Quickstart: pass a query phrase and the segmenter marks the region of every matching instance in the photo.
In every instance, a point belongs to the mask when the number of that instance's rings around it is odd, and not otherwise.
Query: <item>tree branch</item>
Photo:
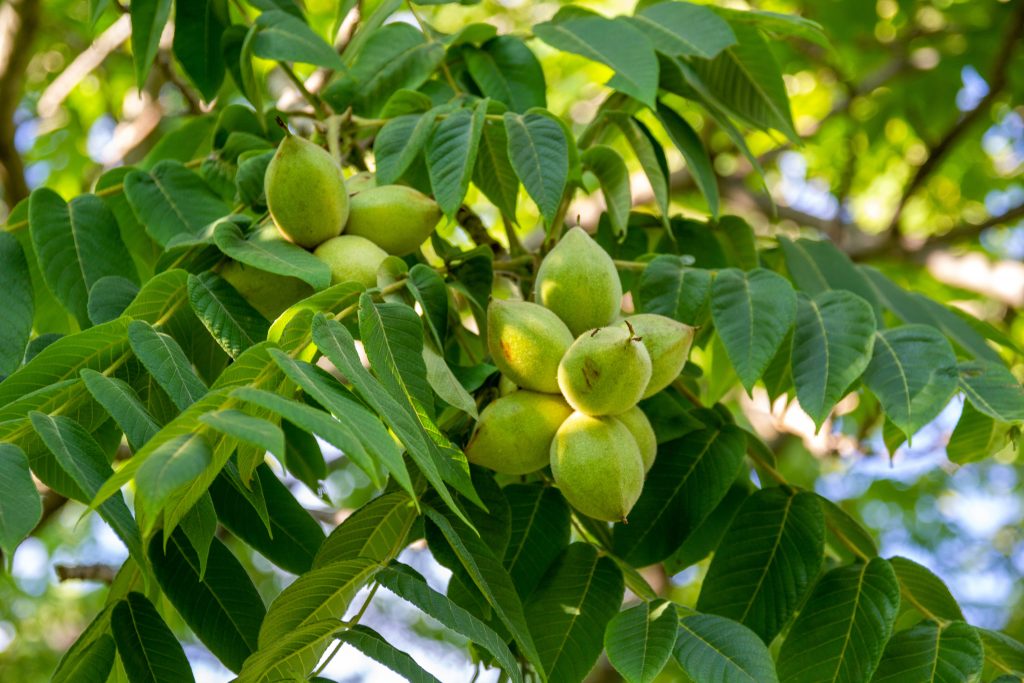
[[[40,0],[11,0],[0,7],[0,179],[3,183],[5,203],[10,207],[29,195],[29,190],[24,175],[24,163],[15,145],[15,132],[14,115],[21,98],[22,87],[28,63],[32,56],[31,45],[37,32],[40,20]]]
[[[990,71],[988,92],[976,107],[967,112],[956,121],[936,143],[930,146],[926,159],[918,168],[905,188],[894,213],[889,230],[896,234],[903,210],[911,197],[923,183],[938,167],[959,140],[990,108],[993,103],[1007,86],[1009,66],[1016,43],[1024,36],[1024,2],[1019,2],[1010,17],[1009,26],[998,49]]]
[[[72,565],[55,564],[54,569],[60,582],[72,580],[94,581],[112,585],[118,569],[112,565],[98,564]]]

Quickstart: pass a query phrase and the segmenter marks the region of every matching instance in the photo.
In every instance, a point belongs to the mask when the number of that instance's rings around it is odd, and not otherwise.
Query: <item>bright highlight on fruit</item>
[[[596,519],[615,522],[623,522],[641,494],[644,480],[644,466],[639,447],[624,424],[613,417],[596,417],[577,412],[569,417],[558,430],[551,445],[551,468],[555,480],[566,499],[579,511]]]
[[[346,229],[347,234],[360,236],[370,240],[390,254],[404,256],[413,252],[430,236],[442,215],[437,203],[426,195],[410,187],[395,185],[387,185],[364,189],[351,197],[351,204],[348,223]]]
[[[694,328],[661,315],[653,314],[639,314],[626,317],[623,326],[628,322],[634,332],[642,341],[650,356],[652,367],[651,378],[642,398],[650,397],[665,388],[678,377],[687,359],[694,335]]]
[[[468,461],[502,473],[516,475],[531,473],[548,465],[550,455],[550,447],[556,432],[573,411],[560,396],[523,390],[516,391],[489,404],[482,412],[475,431],[465,450]]]
[[[495,364],[512,382],[522,388],[545,393],[559,393],[558,371],[559,362],[574,340],[566,325],[553,313],[540,305],[528,302],[492,300],[488,310],[487,334],[489,351]]]
[[[350,281],[358,282],[368,288],[377,285],[377,272],[381,264],[389,256],[386,252],[371,241],[359,236],[343,234],[325,241],[315,249],[314,255],[330,267],[332,284]]]
[[[349,199],[341,169],[329,153],[313,143],[295,135],[288,135],[283,139],[268,166],[264,180],[268,209],[278,230],[289,240],[306,248],[313,248],[342,232],[349,214]]]
[[[647,388],[651,375],[651,359],[640,339],[624,327],[615,326],[598,328],[580,335],[562,358],[558,368],[558,384],[567,401],[578,411],[594,416],[619,414],[635,406]]]

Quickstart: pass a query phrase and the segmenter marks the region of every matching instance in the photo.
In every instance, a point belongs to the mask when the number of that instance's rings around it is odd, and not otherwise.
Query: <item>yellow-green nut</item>
[[[557,372],[559,388],[569,403],[575,410],[591,415],[615,415],[629,410],[639,401],[651,378],[651,360],[644,345],[622,326],[598,328],[580,335],[569,348],[561,360]]]
[[[574,335],[579,335],[588,330],[612,324],[619,312],[623,293],[620,280],[612,258],[581,227],[575,227],[565,234],[555,247],[545,256],[536,274],[535,300],[555,312],[566,324]]]
[[[341,169],[330,154],[318,146],[300,137],[288,135],[282,141],[267,168],[264,181],[268,209],[278,229],[287,239],[305,248],[312,248],[342,232],[349,214],[349,199]]]
[[[437,203],[426,195],[410,187],[395,185],[387,185],[364,189],[351,197],[351,205],[346,233],[369,239],[390,254],[402,256],[412,253],[430,236],[442,215]]]
[[[371,241],[355,235],[340,235],[324,242],[315,249],[314,255],[330,267],[332,284],[350,281],[357,282],[369,288],[377,285],[377,272],[382,262],[388,257],[387,253]]]
[[[650,356],[652,365],[652,375],[648,386],[643,395],[643,399],[651,396],[665,388],[677,378],[686,362],[694,336],[694,328],[662,315],[654,314],[635,314],[624,319],[623,326],[628,323],[635,335],[641,339]]]
[[[559,428],[552,442],[550,463],[555,481],[570,504],[582,513],[597,520],[623,522],[641,494],[644,480],[644,466],[639,447],[624,424],[614,417],[594,417],[575,411]]]
[[[271,321],[275,320],[283,311],[298,301],[312,295],[314,291],[311,286],[299,279],[266,272],[238,262],[232,261],[224,265],[219,274],[233,286],[254,308]]]
[[[615,416],[631,433],[639,448],[644,467],[645,474],[652,468],[657,452],[657,442],[655,433],[651,424],[646,415],[637,405],[630,409]]]
[[[560,360],[573,342],[573,337],[563,322],[551,311],[537,304],[523,301],[505,301],[494,299],[489,306],[487,326],[488,346],[492,359],[502,373],[516,385],[524,389],[553,394],[559,392],[558,371]]]
[[[560,396],[521,390],[500,398],[490,404],[481,412],[479,421],[465,452],[469,462],[489,468],[500,473],[515,475],[526,474],[543,468],[549,464],[551,443],[558,428],[572,414],[572,410]]]

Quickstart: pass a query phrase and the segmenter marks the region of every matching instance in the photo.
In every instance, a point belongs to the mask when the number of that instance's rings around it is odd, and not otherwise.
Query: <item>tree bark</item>
[[[15,146],[15,129],[14,116],[21,99],[21,93],[27,67],[32,55],[31,46],[38,29],[40,20],[40,0],[8,0],[7,4],[0,7],[0,180],[3,186],[5,203],[10,207],[29,195],[29,190],[24,173],[24,163]]]

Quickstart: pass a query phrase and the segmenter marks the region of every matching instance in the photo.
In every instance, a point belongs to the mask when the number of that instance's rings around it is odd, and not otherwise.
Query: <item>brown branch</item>
[[[203,112],[203,108],[201,98],[183,78],[174,70],[170,54],[163,50],[159,50],[157,57],[157,64],[167,81],[171,83],[181,94],[186,101],[190,113],[196,115]]]
[[[29,190],[24,175],[24,163],[16,148],[14,140],[15,134],[14,115],[21,98],[22,87],[28,64],[32,56],[31,46],[40,24],[40,0],[11,0],[0,7],[0,178],[3,184],[5,201],[9,207],[28,196]]]
[[[55,564],[54,569],[60,582],[71,580],[93,581],[112,585],[118,569],[112,565],[98,564],[72,565]]]
[[[989,90],[977,106],[962,115],[937,142],[930,146],[925,160],[918,168],[905,188],[899,201],[890,224],[889,230],[896,234],[903,210],[910,199],[923,183],[939,166],[946,156],[965,133],[985,114],[1007,86],[1009,66],[1014,49],[1024,34],[1024,2],[1018,2],[1016,7],[1009,20],[1009,26],[998,49],[990,71],[988,82]]]

